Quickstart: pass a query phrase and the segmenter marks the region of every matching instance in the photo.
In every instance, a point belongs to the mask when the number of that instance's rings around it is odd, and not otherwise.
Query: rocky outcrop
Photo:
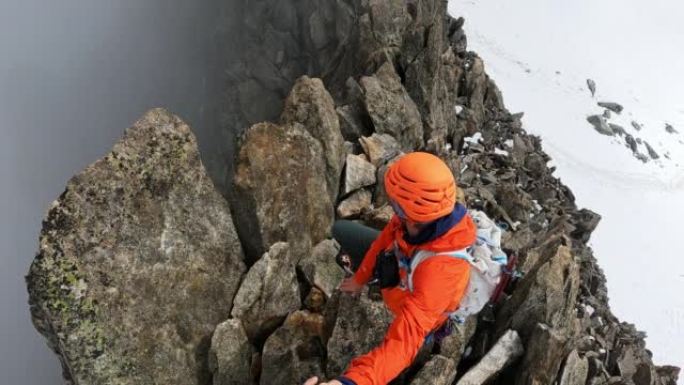
[[[365,103],[368,113],[372,120],[376,132],[382,134],[389,134],[396,138],[404,149],[420,148],[423,144],[423,127],[420,114],[417,107],[402,84],[391,62],[385,62],[373,76],[363,77],[360,82],[365,94]]]
[[[587,121],[592,124],[596,131],[603,135],[612,136],[616,133],[613,130],[608,124],[605,117],[600,115],[594,115],[587,117]]]
[[[297,80],[285,103],[281,119],[286,124],[299,123],[315,138],[321,143],[323,155],[325,159],[327,187],[331,203],[336,201],[339,187],[341,171],[345,161],[344,142],[341,132],[338,118],[333,100],[320,79],[313,79],[305,76]]]
[[[328,236],[334,216],[333,207],[327,187],[326,167],[321,144],[299,124],[276,125],[269,123],[260,123],[245,132],[238,157],[237,170],[234,180],[235,190],[232,204],[238,230],[250,264],[254,262],[274,243],[280,241],[290,242],[294,258],[298,259],[307,254],[312,246]]]
[[[603,101],[596,104],[599,106],[605,108],[615,113],[619,114],[623,111],[623,106],[618,103],[612,102],[607,102]]]
[[[215,327],[229,316],[232,301],[245,268],[241,249],[228,206],[208,177],[200,160],[195,138],[186,124],[166,111],[159,109],[148,112],[130,128],[108,154],[71,179],[59,199],[53,203],[43,223],[38,253],[26,278],[33,322],[60,358],[66,379],[73,384],[100,383],[125,384],[180,383],[210,379],[207,363],[208,344]]]

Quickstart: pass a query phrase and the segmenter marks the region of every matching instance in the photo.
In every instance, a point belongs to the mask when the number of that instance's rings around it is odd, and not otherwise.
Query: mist
[[[230,8],[217,1],[147,0],[88,1],[84,0],[45,1],[23,0],[0,2],[0,126],[3,135],[0,144],[1,209],[0,308],[0,371],[6,384],[63,384],[59,362],[30,322],[24,277],[37,249],[41,221],[50,203],[60,195],[70,177],[105,154],[129,126],[150,107],[166,107],[191,124],[203,145],[210,143],[216,126],[220,68],[226,60],[217,39],[225,32],[217,27],[231,17]]]

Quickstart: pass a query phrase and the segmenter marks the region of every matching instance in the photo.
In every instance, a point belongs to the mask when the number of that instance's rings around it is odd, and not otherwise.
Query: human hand
[[[304,384],[305,385],[343,385],[342,383],[336,380],[332,380],[328,382],[318,384],[318,377],[313,377],[309,378]]]
[[[362,291],[363,287],[363,285],[359,285],[353,278],[354,277],[348,277],[343,280],[339,288],[341,291],[350,294],[354,295],[358,295]]]

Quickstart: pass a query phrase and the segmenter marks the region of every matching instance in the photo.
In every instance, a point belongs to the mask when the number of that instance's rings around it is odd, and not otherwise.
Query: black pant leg
[[[349,220],[336,220],[332,229],[333,236],[340,245],[342,250],[350,256],[352,264],[352,270],[356,271],[362,261],[364,256],[374,240],[378,237],[380,231]]]

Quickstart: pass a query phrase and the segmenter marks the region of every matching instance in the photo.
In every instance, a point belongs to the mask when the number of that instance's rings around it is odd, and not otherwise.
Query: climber
[[[395,213],[381,233],[350,221],[336,221],[332,233],[350,258],[356,274],[343,280],[340,291],[357,295],[371,279],[379,281],[384,303],[393,312],[394,318],[379,346],[368,353],[352,360],[344,373],[340,377],[320,385],[370,385],[387,384],[411,364],[428,336],[446,323],[448,313],[456,309],[467,287],[471,267],[467,261],[438,253],[464,249],[474,243],[477,229],[465,207],[456,202],[456,184],[453,174],[444,162],[434,155],[416,151],[402,157],[388,168],[384,179],[385,188]],[[419,264],[413,273],[412,290],[407,289],[407,263],[417,250],[429,250],[437,254]],[[304,385],[318,385],[318,378],[312,376]]]

